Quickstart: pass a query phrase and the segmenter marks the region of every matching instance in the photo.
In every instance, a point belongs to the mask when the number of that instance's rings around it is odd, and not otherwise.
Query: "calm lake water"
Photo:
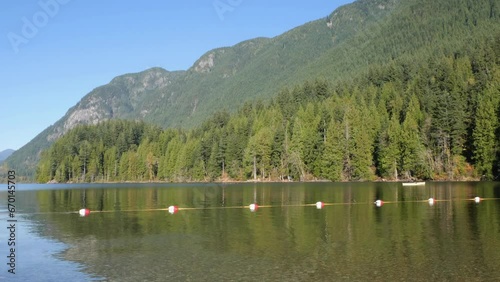
[[[8,274],[6,265],[8,252],[6,229],[7,221],[5,188],[0,194],[1,243],[0,248],[1,266],[0,280],[11,281],[300,281],[335,281],[344,280],[369,281],[500,281],[500,183],[482,182],[478,183],[428,183],[424,186],[404,187],[397,183],[301,183],[279,184],[167,184],[61,185],[19,185],[16,198],[17,222],[16,275]],[[92,211],[88,217],[80,217],[76,212],[84,206]],[[164,209],[175,204],[181,209],[175,214],[170,214]],[[252,213],[247,206],[255,201],[262,207]],[[319,200],[327,205],[319,211],[313,204]],[[373,203],[378,198],[386,203],[377,208]],[[438,200],[432,206],[426,201],[430,196]],[[470,199],[476,196],[484,198],[479,204]]]

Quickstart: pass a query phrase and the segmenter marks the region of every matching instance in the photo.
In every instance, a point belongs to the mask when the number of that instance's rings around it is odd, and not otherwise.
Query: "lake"
[[[343,280],[366,281],[500,281],[500,182],[429,182],[424,186],[404,187],[399,183],[307,183],[183,184],[123,184],[19,185],[16,196],[16,275],[8,274],[7,218],[7,194],[5,189],[0,193],[1,253],[2,258],[0,280],[13,281],[291,281],[339,281]],[[78,216],[78,210],[85,207],[92,212],[86,217]],[[167,209],[173,205],[180,207],[178,213],[170,214]],[[259,208],[253,213],[247,206],[258,202]],[[384,205],[378,208],[373,202],[378,199],[384,200]],[[326,204],[321,210],[314,204],[320,200]],[[436,200],[432,206],[427,201],[431,196]],[[478,204],[472,199],[477,196],[482,199]]]

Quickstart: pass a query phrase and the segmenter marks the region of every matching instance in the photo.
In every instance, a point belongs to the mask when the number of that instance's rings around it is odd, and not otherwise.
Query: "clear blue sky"
[[[273,37],[302,24],[327,16],[338,7],[353,1],[341,0],[278,1],[260,0],[154,0],[146,1],[48,0],[20,1],[9,0],[0,2],[0,151],[8,148],[19,149],[43,130],[57,121],[88,92],[122,74],[141,71],[156,66],[171,70],[186,70],[204,53],[214,48],[233,45],[241,41],[261,36]]]

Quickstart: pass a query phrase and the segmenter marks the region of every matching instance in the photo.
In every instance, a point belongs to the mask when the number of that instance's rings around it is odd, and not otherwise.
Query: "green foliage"
[[[321,120],[321,116],[319,116],[317,111],[312,103],[308,103],[305,109],[300,107],[297,113],[292,133],[291,148],[291,154],[296,155],[299,161],[303,164],[305,169],[302,173],[301,178],[304,178],[306,173],[309,174],[315,172],[316,161],[321,155],[321,144],[322,140],[320,134],[319,127]],[[306,89],[309,85],[305,85]]]
[[[379,146],[379,152],[378,157],[379,169],[381,176],[388,178],[393,178],[397,179],[399,174],[399,164],[398,164],[401,153],[400,149],[401,131],[399,123],[396,118],[392,117],[389,123],[387,128],[381,134],[378,146]]]
[[[405,178],[459,179],[469,175],[475,165],[478,174],[491,178],[498,176],[500,154],[498,150],[498,120],[481,115],[485,112],[494,114],[498,109],[486,107],[486,96],[498,96],[498,69],[500,49],[500,6],[489,0],[405,1],[380,0],[376,1],[358,1],[340,8],[324,19],[311,22],[272,39],[260,38],[208,52],[187,71],[171,72],[156,68],[115,78],[110,84],[95,89],[63,118],[10,158],[5,165],[19,168],[19,174],[32,176],[34,164],[40,155],[37,180],[79,181],[160,180],[176,181],[232,179],[281,179],[291,176],[304,179],[367,180],[375,176],[394,179]],[[72,140],[41,153],[62,131],[71,113],[87,106],[98,100],[96,114],[102,118],[138,119],[170,129],[160,130],[152,126],[134,127],[122,122],[123,127],[106,123],[99,125],[96,133],[82,127]],[[91,143],[88,150],[85,140]]]
[[[67,133],[43,153],[37,171],[37,181],[169,181],[270,180],[299,179],[303,180],[328,179],[335,181],[371,180],[377,177],[388,179],[464,179],[479,175],[486,179],[498,177],[500,121],[500,68],[496,61],[476,62],[479,52],[481,59],[494,56],[497,40],[486,39],[464,55],[429,57],[426,64],[412,67],[407,65],[405,60],[395,61],[373,72],[352,81],[336,84],[328,83],[318,80],[294,86],[292,91],[284,89],[267,106],[261,102],[247,103],[235,113],[218,112],[199,127],[189,130],[162,129],[144,123],[121,121],[109,121],[93,126],[80,126]],[[407,74],[397,73],[405,69]]]
[[[494,171],[493,169],[495,160],[497,156],[497,151],[500,144],[498,136],[499,124],[498,113],[500,98],[499,94],[500,92],[500,83],[487,88],[483,94],[478,97],[477,114],[475,121],[475,125],[473,133],[473,142],[475,150],[474,158],[476,163],[477,171],[483,178],[492,179]]]
[[[144,151],[149,152],[153,147],[150,141],[158,138],[161,129],[141,122],[135,122],[118,120],[100,123],[96,126],[83,125],[77,127],[62,137],[43,153],[37,169],[37,182],[44,182],[54,180],[61,182],[73,181],[78,182],[110,181],[144,180],[148,167],[146,162],[148,156]],[[150,161],[154,159],[154,156],[150,156]]]
[[[344,155],[342,143],[344,137],[342,127],[343,126],[332,118],[327,129],[325,147],[324,152],[321,158],[321,176],[327,179],[334,181],[339,181],[343,180],[343,157]]]

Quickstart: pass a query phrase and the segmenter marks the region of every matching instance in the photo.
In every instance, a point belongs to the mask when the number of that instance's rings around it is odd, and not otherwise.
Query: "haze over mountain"
[[[7,150],[0,151],[0,162],[2,162],[6,159],[13,153],[16,151],[12,149],[5,149]]]
[[[327,17],[303,25],[274,38],[257,38],[242,42],[234,46],[210,50],[185,71],[170,72],[161,68],[152,68],[139,73],[122,75],[113,79],[109,84],[98,87],[86,95],[59,120],[38,135],[30,142],[14,153],[7,161],[9,167],[16,168],[20,174],[32,177],[40,152],[68,131],[79,124],[94,124],[111,119],[124,119],[141,120],[165,127],[192,127],[198,125],[215,112],[223,109],[234,111],[247,101],[268,100],[284,87],[292,87],[306,81],[321,78],[334,83],[348,80],[395,60],[404,60],[417,65],[423,62],[413,60],[418,56],[464,49],[471,42],[499,30],[499,5],[493,0],[476,1],[472,4],[464,0],[433,1],[423,0],[361,0],[335,10]]]

